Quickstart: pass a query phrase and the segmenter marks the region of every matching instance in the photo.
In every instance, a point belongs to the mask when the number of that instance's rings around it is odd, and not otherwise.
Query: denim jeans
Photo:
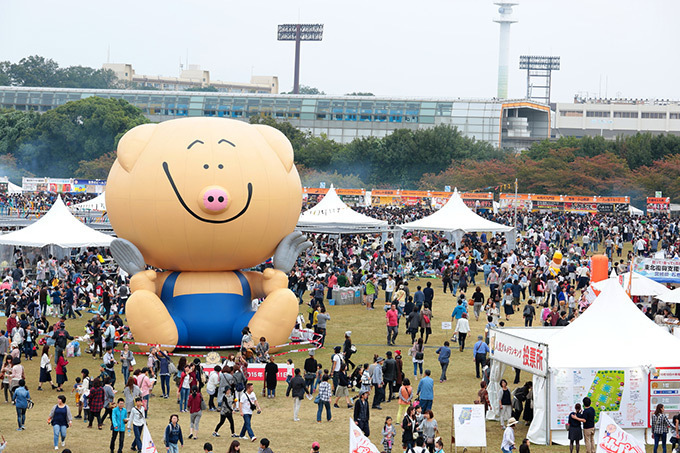
[[[66,437],[67,431],[67,426],[65,425],[53,425],[53,442],[55,447],[57,447],[59,442],[59,438],[61,434],[61,438],[62,442],[64,442]]]
[[[177,453],[179,452],[179,448],[178,443],[168,443],[168,447],[167,452],[170,453]]]
[[[270,397],[275,397],[275,389],[273,389],[267,388],[267,396]]]
[[[418,374],[418,367],[421,375],[423,372],[423,363],[421,362],[413,362],[414,368],[414,376],[417,376]]]
[[[253,431],[251,427],[251,424],[252,414],[243,414],[243,419],[244,423],[241,431],[239,437],[244,437],[246,433],[246,431],[251,439],[255,437]]]
[[[667,449],[666,448],[666,444],[667,434],[665,433],[661,434],[655,433],[653,434],[654,440],[654,447],[653,452],[655,453],[657,452],[658,444],[661,443],[663,453],[666,453]]]
[[[162,374],[160,375],[162,394],[164,396],[169,396],[170,382],[170,375],[168,374]]]
[[[18,408],[17,406],[16,410],[18,427],[21,428],[23,427],[25,423],[26,413],[26,408]]]
[[[127,385],[127,382],[129,378],[130,373],[129,366],[123,366],[122,369],[122,375],[124,379],[124,384]]]
[[[323,410],[324,406],[326,408],[327,420],[330,421],[331,419],[331,410],[330,401],[324,401],[320,400],[318,404],[317,417],[317,421],[319,422],[321,421],[321,417]]]
[[[181,388],[180,393],[180,411],[187,410],[187,403],[190,390],[189,388]]]
[[[440,380],[444,381],[447,380],[446,372],[449,364],[449,362],[440,362],[440,364],[442,372],[440,378]]]
[[[142,439],[143,424],[142,426],[138,426],[133,424],[134,438],[132,445],[132,448],[138,450],[136,451],[141,452],[142,448],[142,442],[141,437]]]

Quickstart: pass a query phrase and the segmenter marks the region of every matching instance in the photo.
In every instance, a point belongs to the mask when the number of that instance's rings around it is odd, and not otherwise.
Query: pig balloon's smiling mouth
[[[253,189],[251,183],[247,184],[248,192],[248,196],[245,205],[241,211],[234,216],[224,220],[214,220],[201,217],[191,210],[183,199],[171,175],[167,162],[163,162],[162,166],[170,184],[178,200],[185,210],[195,218],[203,222],[215,224],[222,224],[227,223],[236,219],[243,215],[247,210],[251,201]]]

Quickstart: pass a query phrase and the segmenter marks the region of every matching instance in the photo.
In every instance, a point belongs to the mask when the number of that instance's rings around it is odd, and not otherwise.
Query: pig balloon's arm
[[[313,245],[301,231],[294,231],[286,236],[278,245],[273,258],[273,263],[274,269],[281,271],[285,274],[289,273],[293,267],[299,255],[304,251]]]
[[[111,243],[110,250],[117,264],[126,272],[131,276],[133,276],[145,269],[145,262],[141,253],[134,244],[127,240],[119,238],[115,238]]]
[[[251,295],[253,299],[258,298],[263,298],[275,291],[279,289],[288,289],[288,275],[279,270],[268,268],[263,273],[252,271],[243,272],[249,283],[251,290]]]

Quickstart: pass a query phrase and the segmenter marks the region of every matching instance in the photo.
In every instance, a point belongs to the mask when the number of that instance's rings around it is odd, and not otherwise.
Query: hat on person
[[[506,426],[510,427],[518,423],[518,421],[513,417],[511,417],[508,421]]]
[[[360,391],[360,395],[362,395],[366,393],[368,393],[371,391],[368,389],[363,389]]]
[[[340,346],[336,346],[335,345],[334,350],[336,353],[340,352],[341,348]]]
[[[315,350],[313,349],[309,351],[309,354],[310,356],[314,356],[315,354]]]
[[[317,442],[313,442],[312,447],[313,448],[317,447],[318,449],[320,446],[321,445]]]
[[[376,361],[377,363],[385,361],[384,360],[384,358],[382,357],[378,357]]]
[[[351,336],[352,332],[350,331],[346,331],[345,334],[345,336]]]
[[[478,335],[478,340],[483,340],[483,336],[482,335]]]
[[[397,355],[401,355],[401,350],[396,350],[393,352]]]

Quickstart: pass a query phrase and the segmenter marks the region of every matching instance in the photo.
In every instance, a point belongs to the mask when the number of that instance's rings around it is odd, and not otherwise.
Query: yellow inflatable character
[[[284,135],[272,127],[219,118],[189,118],[135,127],[121,138],[107,184],[106,199],[109,218],[118,238],[112,243],[111,250],[118,264],[131,275],[131,295],[126,306],[127,320],[136,341],[153,344],[207,346],[240,344],[242,328],[249,326],[254,337],[265,336],[272,345],[285,342],[294,326],[298,310],[297,298],[287,287],[287,275],[300,252],[311,245],[302,234],[294,231],[301,209],[301,183],[293,162],[293,149]],[[241,271],[259,264],[273,256],[274,268],[263,272]],[[252,298],[266,297],[256,313],[251,310]],[[145,263],[165,271],[145,270]]]
[[[559,250],[555,250],[552,260],[549,266],[549,274],[553,276],[553,277],[557,277],[560,273],[561,266],[563,257],[561,252]]]

